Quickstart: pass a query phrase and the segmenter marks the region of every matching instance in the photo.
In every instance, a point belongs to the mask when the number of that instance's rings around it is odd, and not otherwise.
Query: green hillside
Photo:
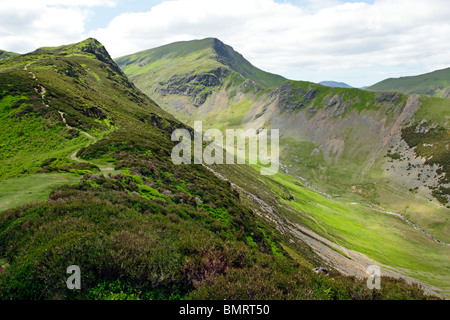
[[[204,120],[204,129],[211,128],[223,129],[232,128],[279,128],[285,146],[282,150],[282,162],[291,174],[305,178],[318,189],[337,196],[347,195],[378,205],[390,211],[402,212],[415,221],[424,223],[423,227],[449,242],[446,220],[450,195],[447,183],[441,172],[447,172],[448,143],[448,114],[449,100],[442,98],[429,99],[425,96],[414,96],[393,92],[377,92],[348,88],[332,88],[309,82],[286,80],[271,87],[263,86],[242,72],[234,71],[244,69],[236,67],[229,72],[229,67],[215,58],[214,39],[176,43],[117,59],[120,66],[134,84],[166,110],[185,123],[191,125],[196,120]],[[401,128],[416,126],[422,121],[428,121],[429,126],[439,126],[443,135],[438,138],[441,143],[427,151],[427,156],[435,159],[424,164],[419,161],[425,153],[414,147],[405,136],[408,131]],[[244,65],[235,58],[234,65]],[[392,155],[403,154],[397,159],[392,159]],[[403,139],[408,145],[398,143]],[[397,153],[392,151],[401,146]]]
[[[4,60],[9,59],[9,58],[19,56],[19,54],[18,53],[10,52],[2,50],[0,50],[0,62]]]
[[[367,88],[367,90],[378,91],[395,91],[407,94],[422,94],[440,97],[450,97],[450,67],[445,69],[439,70],[421,75],[397,78],[386,79]]]
[[[149,57],[152,67],[146,68],[145,52],[140,54],[140,60],[119,60],[119,64],[133,83],[167,111],[188,125],[197,120],[203,120],[203,129],[280,129],[280,177],[272,177],[277,181],[264,183],[290,191],[291,196],[282,191],[280,197],[284,199],[294,197],[287,210],[296,210],[296,214],[280,213],[289,222],[298,221],[331,241],[342,241],[346,248],[352,248],[377,261],[384,261],[387,265],[402,268],[411,276],[447,288],[450,280],[439,257],[449,255],[448,248],[444,243],[450,243],[448,219],[450,192],[447,176],[450,145],[448,114],[450,99],[390,92],[378,92],[349,88],[329,87],[309,82],[286,80],[271,87],[264,86],[236,71],[227,74],[229,67],[206,54],[185,59],[175,44],[165,46],[164,55]],[[190,42],[190,52],[208,52],[214,56],[211,43],[205,49],[205,42]],[[314,190],[332,200],[328,207],[324,198],[309,198],[308,190]],[[431,265],[425,266],[423,256],[417,252],[429,252]],[[374,221],[368,219],[364,208],[368,208],[371,219],[385,213],[385,219]],[[403,217],[403,227],[399,227],[395,217]],[[251,182],[241,181],[241,188],[246,189]],[[428,240],[419,241],[425,234]],[[353,224],[352,220],[366,223]],[[410,247],[409,243],[415,243],[417,247]],[[200,45],[197,51],[191,46]],[[377,249],[371,247],[376,241]]]
[[[202,104],[212,93],[215,87],[227,79],[233,82],[242,82],[246,79],[250,79],[259,86],[268,87],[282,83],[286,79],[280,76],[263,71],[253,66],[241,55],[235,51],[229,46],[214,38],[207,38],[202,40],[198,40],[178,42],[115,59],[117,63],[127,75],[144,93],[151,95],[155,89],[153,84],[157,84],[164,89],[162,94],[169,94],[173,92],[193,97],[196,105]]]
[[[257,216],[257,209],[246,193],[239,192],[202,165],[174,165],[169,157],[174,144],[169,138],[172,130],[187,127],[161,109],[130,82],[111,59],[104,47],[93,38],[76,44],[54,48],[44,48],[0,63],[0,116],[1,134],[0,181],[0,299],[58,299],[144,300],[149,299],[427,299],[419,287],[401,280],[383,277],[383,288],[376,292],[368,289],[365,280],[343,275],[331,269],[328,276],[316,274],[310,269],[326,263],[303,243],[277,231],[276,225]],[[82,290],[70,290],[66,287],[67,269],[71,265],[78,265],[82,271]],[[264,193],[264,199],[275,204],[280,197],[264,183],[253,179],[254,183],[246,192],[256,189]],[[248,166],[240,166],[241,176],[255,175],[256,171]]]

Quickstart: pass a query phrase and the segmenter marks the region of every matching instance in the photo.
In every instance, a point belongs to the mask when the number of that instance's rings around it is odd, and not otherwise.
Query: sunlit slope
[[[318,189],[337,196],[348,196],[371,203],[392,211],[401,212],[433,234],[448,241],[448,221],[449,183],[447,179],[449,151],[448,111],[450,100],[443,98],[404,94],[395,92],[380,92],[343,88],[332,88],[308,82],[284,80],[269,87],[246,75],[238,72],[215,59],[214,39],[176,43],[118,59],[119,65],[134,83],[162,107],[179,119],[191,126],[195,120],[203,120],[203,129],[212,128],[222,129],[233,128],[275,128],[281,131],[281,161],[288,173],[305,178]]]
[[[40,49],[32,53],[4,61],[0,66],[1,91],[2,163],[11,169],[0,172],[2,185],[0,199],[9,209],[0,212],[0,299],[8,299],[240,299],[426,299],[419,287],[383,277],[383,289],[378,292],[369,291],[364,280],[342,276],[304,244],[291,241],[278,231],[273,223],[261,218],[249,201],[227,182],[217,177],[202,165],[173,165],[171,151],[175,144],[170,137],[174,129],[187,127],[161,109],[130,82],[111,59],[103,46],[93,38],[73,45]],[[66,285],[68,265],[79,265],[82,271],[82,290],[69,290]],[[329,276],[317,275],[310,269],[325,264],[331,269]],[[17,184],[23,184],[23,188],[15,189]],[[29,200],[26,189],[33,195]],[[67,180],[61,187],[61,179]]]
[[[282,233],[293,241],[302,241],[309,244],[322,237],[328,240],[315,247],[322,256],[334,262],[336,268],[345,272],[356,274],[365,272],[365,268],[372,263],[382,265],[383,273],[388,274],[394,272],[420,280],[431,285],[447,296],[450,292],[450,279],[446,270],[446,265],[450,251],[450,246],[440,243],[428,235],[408,223],[397,215],[374,208],[363,202],[355,202],[353,198],[343,197],[334,198],[310,189],[305,181],[285,174],[281,172],[272,176],[260,176],[258,166],[252,171],[245,170],[244,166],[218,166],[211,167],[238,186],[242,193],[251,192],[254,198],[252,203],[260,209],[260,215],[270,219],[275,219],[278,228]],[[302,236],[305,231],[304,227],[315,232],[313,239]],[[361,253],[374,260],[371,262],[357,253]],[[354,266],[349,269],[349,264]]]
[[[367,88],[367,90],[378,91],[395,91],[410,94],[422,94],[440,97],[450,97],[450,68],[438,70],[436,71],[420,75],[397,78],[390,78],[377,83]]]
[[[20,55],[18,53],[10,52],[2,50],[0,50],[0,62],[7,59],[18,56]]]

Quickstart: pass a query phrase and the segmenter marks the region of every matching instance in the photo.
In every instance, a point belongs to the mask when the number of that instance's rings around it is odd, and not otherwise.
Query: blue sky
[[[102,42],[113,58],[176,41],[215,37],[230,45],[257,67],[292,79],[316,82],[327,80],[342,81],[356,87],[369,85],[387,78],[419,74],[450,66],[450,7],[447,0],[374,0],[370,1],[350,0],[174,0],[167,1],[157,0],[0,0],[0,49],[22,53],[28,52],[42,46],[54,46],[77,42],[91,36]]]
[[[94,30],[98,28],[102,28],[107,26],[110,21],[115,17],[123,13],[130,12],[143,12],[148,11],[154,6],[164,1],[159,0],[150,0],[146,1],[138,0],[119,0],[115,6],[110,6],[94,7],[92,16],[87,20],[86,25],[86,30]]]

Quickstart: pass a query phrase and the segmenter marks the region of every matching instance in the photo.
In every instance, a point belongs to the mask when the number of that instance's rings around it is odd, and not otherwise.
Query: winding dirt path
[[[88,162],[86,161],[80,160],[80,159],[76,157],[76,155],[80,149],[75,150],[70,156],[71,160],[75,161],[76,162]],[[65,113],[58,110],[58,114],[59,113],[61,117],[63,122],[68,129],[74,129],[74,128],[67,124],[67,122],[64,116],[65,114]],[[93,143],[97,140],[92,136],[86,132],[76,129],[77,130],[88,138],[93,140]]]
[[[62,120],[66,127],[66,128],[71,129],[78,130],[80,134],[82,134],[92,141],[91,143],[96,143],[97,139],[88,133],[77,128],[71,127],[67,122],[64,112],[57,110],[60,115]],[[45,97],[45,96],[47,92],[46,88],[39,84],[33,89],[41,96],[43,105],[47,108],[49,108],[49,104],[46,104]],[[76,157],[76,155],[80,149],[75,150],[70,156],[70,160],[81,163],[84,162],[89,162],[80,159]],[[38,81],[37,77],[33,71],[29,71],[28,68],[30,65],[29,63],[24,66],[23,70],[28,71],[29,75],[31,76],[33,80]],[[108,167],[106,168],[100,168],[101,171],[110,171],[114,170],[114,168]]]
[[[92,143],[96,143],[97,139],[88,133],[79,129],[71,127],[71,126],[67,124],[67,120],[65,118],[65,113],[58,110],[58,112],[61,116],[62,120],[68,129],[73,129],[77,130],[82,134],[86,136],[87,138],[92,140]],[[80,149],[75,150],[70,156],[71,160],[77,162],[81,163],[82,162],[88,163],[90,162],[86,161],[80,159],[76,157],[76,155]],[[111,167],[106,167],[104,168],[99,168],[101,172],[102,171],[112,171],[115,169]]]

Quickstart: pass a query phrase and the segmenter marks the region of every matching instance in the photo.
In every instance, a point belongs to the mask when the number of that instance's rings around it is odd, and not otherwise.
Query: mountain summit
[[[152,49],[147,50],[115,59],[116,63],[133,79],[140,79],[144,73],[161,76],[162,70],[167,70],[166,74],[176,74],[181,75],[187,73],[197,74],[202,73],[208,73],[212,70],[219,68],[223,68],[227,71],[233,71],[238,75],[250,79],[259,85],[266,87],[275,86],[287,80],[281,76],[266,72],[259,69],[254,66],[230,46],[215,38],[206,38],[201,40],[183,41],[173,43]]]
[[[89,56],[109,65],[115,72],[122,73],[121,69],[117,67],[116,63],[113,60],[104,46],[99,41],[94,38],[89,38],[85,40],[78,43],[66,45],[55,47],[42,47],[36,50],[35,53],[49,53],[56,54],[64,56],[71,56],[76,55]]]
[[[329,81],[320,81],[319,84],[330,87],[350,88],[354,88],[353,87],[343,82]]]

